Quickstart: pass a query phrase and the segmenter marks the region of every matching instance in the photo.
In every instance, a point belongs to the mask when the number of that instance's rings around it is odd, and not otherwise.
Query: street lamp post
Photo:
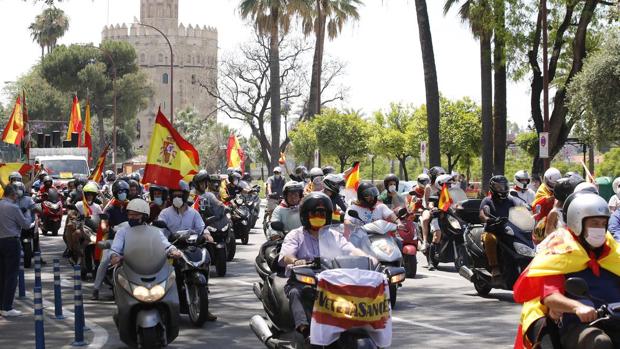
[[[163,36],[167,43],[169,47],[170,51],[170,105],[170,121],[173,125],[174,116],[173,111],[174,111],[173,104],[174,98],[173,100],[174,92],[174,78],[173,74],[174,62],[174,55],[172,46],[167,36],[159,29],[157,27],[139,22],[135,22],[135,24],[153,29]]]

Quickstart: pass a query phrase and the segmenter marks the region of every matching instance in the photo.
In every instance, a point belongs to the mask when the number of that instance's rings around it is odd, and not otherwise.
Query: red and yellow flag
[[[25,91],[22,91],[22,103],[23,101],[22,112],[23,126],[24,132],[22,146],[22,150],[25,157],[26,161],[29,161],[30,147],[30,136],[29,121],[28,110],[26,104],[26,98]]]
[[[353,164],[351,172],[349,174],[346,178],[346,182],[345,189],[350,189],[357,190],[358,187],[360,182],[360,178],[359,169],[360,163],[361,162],[357,161]]]
[[[447,184],[444,183],[439,197],[438,206],[439,209],[445,212],[447,212],[453,203],[453,200],[450,195],[448,189]]]
[[[161,185],[170,188],[177,188],[179,180],[184,179],[188,184],[199,169],[199,156],[197,150],[176,131],[165,116],[159,109],[152,135],[142,182],[147,183]]]
[[[227,161],[227,167],[238,168],[244,171],[244,163],[245,159],[244,152],[238,141],[237,137],[231,133],[228,140],[227,153],[226,151]]]
[[[13,172],[19,172],[22,176],[26,176],[28,172],[32,169],[32,166],[28,164],[14,162],[16,163],[0,163],[0,178],[3,184],[7,184],[9,175]],[[0,197],[4,196],[3,195],[3,189],[0,185]]]
[[[2,137],[2,141],[6,143],[18,145],[20,144],[24,135],[24,130],[23,113],[20,96],[18,96],[13,110],[11,115],[3,132]]]
[[[282,152],[280,153],[280,157],[278,161],[278,162],[280,165],[284,165],[286,161],[286,160],[284,152]]]
[[[89,179],[98,183],[100,182],[103,174],[103,171],[108,150],[110,145],[106,144],[98,159],[95,169],[92,173]]]
[[[92,140],[91,135],[92,133],[91,118],[90,101],[88,100],[85,108],[84,131],[84,146],[88,148],[88,157],[89,163],[91,159],[92,161]]]
[[[86,199],[86,195],[82,195],[83,211],[83,213],[84,217],[88,217],[92,216],[92,210],[89,205]]]
[[[69,127],[68,127],[66,140],[71,140],[72,133],[78,133],[78,146],[81,146],[81,142],[80,138],[81,138],[82,127],[81,110],[78,98],[77,96],[74,96],[73,101],[70,117]]]

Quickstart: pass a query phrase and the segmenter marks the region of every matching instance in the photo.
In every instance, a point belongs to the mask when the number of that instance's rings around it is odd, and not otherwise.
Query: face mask
[[[395,185],[391,185],[388,187],[388,191],[391,193],[397,192],[396,191],[396,187]]]
[[[239,181],[238,180],[234,180],[233,183],[235,186],[238,185]]]
[[[163,198],[161,197],[156,197],[154,198],[154,202],[157,206],[161,206],[163,203]]]
[[[183,199],[179,197],[175,197],[172,202],[173,206],[178,209],[179,207],[180,209],[183,205]]]
[[[17,193],[17,194],[19,198],[23,197],[24,193],[22,190],[18,190]]]
[[[604,228],[587,228],[587,237],[585,237],[586,242],[592,247],[596,248],[600,247],[605,243],[606,239],[606,229]]]
[[[324,217],[310,217],[309,220],[310,226],[314,229],[318,229],[322,227],[326,224],[326,218]]]
[[[127,198],[127,193],[122,192],[124,193],[119,193],[118,196],[118,200],[123,201],[125,201]]]
[[[128,224],[132,227],[134,227],[142,224],[141,219],[128,219]]]
[[[277,179],[280,179],[281,177],[281,175],[280,174],[276,174],[273,176]]]

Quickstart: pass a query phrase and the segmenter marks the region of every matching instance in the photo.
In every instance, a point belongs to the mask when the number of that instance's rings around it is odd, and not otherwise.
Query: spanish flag
[[[447,185],[445,182],[440,193],[439,199],[438,206],[439,209],[445,212],[447,212],[453,203],[453,200],[450,195]]]
[[[357,161],[352,165],[352,170],[346,178],[346,182],[345,189],[350,189],[357,190],[358,187],[360,182],[360,178],[359,169],[360,163],[361,162]]]
[[[81,110],[79,102],[77,95],[73,96],[73,103],[71,111],[70,118],[69,127],[68,127],[66,140],[71,140],[72,133],[78,133],[78,146],[81,146],[81,134],[83,125],[82,124],[81,114]]]
[[[21,104],[21,100],[19,96],[18,96],[13,110],[11,115],[3,132],[2,137],[2,141],[10,144],[19,145],[24,137],[24,131],[23,112]]]
[[[150,183],[165,186],[169,188],[177,188],[180,180],[182,179],[189,183],[192,179],[199,169],[199,156],[197,150],[176,131],[159,108],[156,119],[147,156],[147,160],[142,181],[145,184]]]
[[[106,144],[98,159],[97,164],[89,179],[98,183],[101,181],[102,176],[105,163],[106,156],[109,149],[110,144]]]
[[[286,161],[286,160],[284,152],[282,152],[280,153],[280,157],[278,161],[278,162],[280,165],[284,165]]]
[[[3,184],[8,184],[9,178],[8,180],[9,175],[13,172],[19,172],[22,176],[26,176],[28,172],[32,169],[31,165],[23,163],[19,163],[0,163],[0,178]],[[3,197],[3,189],[0,185],[0,197]]]
[[[226,151],[227,161],[227,167],[231,168],[240,168],[243,172],[244,166],[244,161],[245,159],[244,152],[240,145],[236,136],[231,133],[228,140],[227,153]]]
[[[552,233],[537,247],[538,251],[536,256],[520,276],[513,287],[515,301],[523,304],[520,321],[514,347],[519,349],[524,348],[531,348],[533,343],[530,343],[525,335],[529,327],[538,319],[545,316],[548,312],[548,308],[540,300],[543,294],[545,277],[549,277],[574,273],[590,268],[595,275],[600,275],[600,267],[620,277],[620,246],[608,232],[602,254],[597,258],[586,251],[571,232],[565,229],[560,229]]]
[[[89,205],[86,199],[86,195],[82,195],[83,211],[83,213],[84,217],[88,217],[87,218],[92,216],[92,210]]]
[[[92,142],[91,133],[92,135],[91,118],[90,102],[88,99],[85,109],[84,132],[84,146],[88,148],[88,157],[89,163],[91,159],[92,161]]]

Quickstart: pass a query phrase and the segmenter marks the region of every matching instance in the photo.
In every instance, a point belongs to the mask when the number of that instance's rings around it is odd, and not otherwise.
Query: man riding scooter
[[[301,222],[299,214],[299,203],[303,195],[303,186],[300,182],[290,181],[284,185],[283,192],[283,199],[279,205],[274,210],[271,216],[270,223],[277,222],[282,222],[284,231],[278,231],[269,226],[268,231],[268,239],[273,240],[282,239],[283,235],[301,226]]]
[[[381,193],[378,200],[387,205],[392,210],[399,207],[405,207],[406,203],[405,199],[398,193],[399,179],[396,175],[392,174],[388,174],[384,179],[384,186],[385,190]]]
[[[347,212],[347,206],[343,198],[340,194],[341,190],[345,188],[345,180],[341,175],[337,174],[332,174],[330,173],[325,176],[323,180],[323,185],[324,187],[323,192],[331,199],[334,210],[333,219],[335,223],[340,223],[340,216]]]
[[[498,223],[503,219],[507,219],[511,208],[519,205],[513,198],[508,195],[509,191],[509,186],[507,178],[502,175],[497,175],[492,177],[489,184],[491,195],[490,197],[485,197],[481,202],[479,215],[482,222],[485,223],[485,232],[482,237],[484,247],[493,278],[500,277],[501,273],[498,262],[497,247],[497,237],[494,235],[503,233],[503,225]],[[488,216],[485,212],[485,207],[487,207],[491,216]]]

